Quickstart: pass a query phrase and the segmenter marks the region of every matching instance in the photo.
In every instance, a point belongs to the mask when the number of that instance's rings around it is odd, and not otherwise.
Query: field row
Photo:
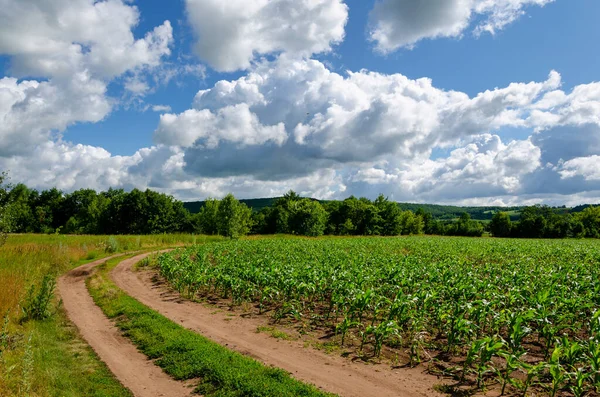
[[[596,241],[481,240],[450,238],[413,237],[409,238],[364,238],[305,240],[278,240],[232,241],[178,250],[159,257],[160,272],[182,293],[192,297],[229,299],[232,306],[250,302],[258,313],[268,313],[275,322],[291,322],[301,329],[330,330],[338,344],[368,357],[391,356],[406,352],[409,363],[416,366],[424,357],[433,356],[458,378],[481,387],[495,379],[501,386],[524,394],[528,388],[544,389],[552,396],[565,392],[578,396],[598,392],[600,384],[600,247]]]

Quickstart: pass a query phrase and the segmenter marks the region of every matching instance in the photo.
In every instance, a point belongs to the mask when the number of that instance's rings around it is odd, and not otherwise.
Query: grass
[[[197,391],[207,396],[325,396],[315,388],[293,379],[284,370],[268,367],[252,359],[227,349],[205,338],[174,323],[125,294],[110,281],[107,274],[122,258],[109,261],[88,281],[88,288],[96,303],[109,318],[115,319],[116,323],[140,350],[172,377],[179,380],[200,379]]]
[[[124,252],[189,244],[200,243],[214,238],[189,235],[121,236],[91,236],[37,235],[9,235],[5,245],[0,247],[0,321],[8,312],[9,320],[6,346],[0,345],[0,396],[130,396],[95,354],[80,337],[67,318],[55,296],[52,303],[53,317],[44,321],[23,321],[22,306],[27,291],[32,284],[38,285],[46,274],[57,276],[84,263],[108,256],[115,252]]]

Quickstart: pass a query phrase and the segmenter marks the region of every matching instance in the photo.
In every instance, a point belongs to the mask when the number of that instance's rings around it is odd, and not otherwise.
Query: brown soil
[[[133,266],[145,256],[137,256],[120,263],[110,274],[115,283],[129,295],[175,322],[229,348],[254,358],[266,364],[284,369],[297,379],[313,384],[326,391],[344,396],[443,396],[433,388],[448,382],[443,379],[424,373],[422,368],[393,368],[389,365],[368,363],[353,361],[335,354],[327,354],[321,351],[305,347],[303,342],[277,339],[264,333],[257,333],[257,327],[266,325],[262,319],[252,318],[243,318],[238,315],[221,311],[202,304],[180,299],[179,295],[172,292],[166,286],[152,282],[154,273],[149,271],[133,272]]]
[[[58,279],[58,290],[63,302],[64,307],[70,319],[78,328],[82,336],[123,385],[129,389],[136,397],[155,397],[159,396],[174,397],[188,396],[192,393],[189,385],[172,379],[137,350],[133,344],[122,336],[120,332],[95,304],[88,292],[85,283],[86,278],[92,273],[94,268],[108,259],[102,259],[77,268]],[[139,261],[143,256],[137,256]]]

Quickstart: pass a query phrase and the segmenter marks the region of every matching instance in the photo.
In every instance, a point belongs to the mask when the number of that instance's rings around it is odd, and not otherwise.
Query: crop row
[[[292,321],[305,326],[332,329],[340,346],[356,348],[360,353],[376,356],[398,349],[407,350],[411,366],[419,363],[425,355],[435,354],[449,362],[462,364],[450,368],[458,378],[469,379],[481,388],[493,377],[501,382],[503,391],[508,386],[524,395],[531,386],[544,389],[552,396],[567,392],[577,397],[600,390],[600,246],[596,241],[480,240],[453,238],[412,237],[408,238],[363,238],[308,240],[269,239],[252,241],[234,241],[183,249],[159,257],[161,274],[183,294],[196,297],[217,297],[231,300],[231,305],[253,302],[259,312],[271,314],[274,321]]]

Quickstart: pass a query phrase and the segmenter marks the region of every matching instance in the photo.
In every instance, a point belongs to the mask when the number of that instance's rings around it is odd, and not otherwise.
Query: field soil
[[[286,370],[296,379],[313,384],[322,390],[344,396],[397,396],[414,397],[443,395],[435,390],[433,386],[447,383],[444,379],[425,373],[422,368],[393,368],[389,365],[366,363],[359,360],[354,361],[335,354],[330,354],[308,347],[301,341],[277,339],[264,333],[257,332],[258,327],[265,325],[264,320],[256,318],[247,318],[200,303],[185,300],[163,283],[155,282],[157,272],[149,270],[134,271],[134,265],[146,256],[132,257],[122,262],[112,271],[111,276],[114,282],[129,295],[175,322],[233,350],[254,358],[267,365],[271,365]]]
[[[191,390],[189,383],[175,381],[150,361],[128,340],[122,336],[120,332],[95,303],[89,294],[84,281],[91,275],[95,267],[103,263],[110,258],[106,258],[82,266],[71,271],[58,279],[58,290],[65,309],[70,319],[77,327],[82,336],[104,362],[122,384],[130,390],[135,396],[144,397],[174,397],[191,396]],[[136,260],[141,260],[145,255],[140,255]]]

